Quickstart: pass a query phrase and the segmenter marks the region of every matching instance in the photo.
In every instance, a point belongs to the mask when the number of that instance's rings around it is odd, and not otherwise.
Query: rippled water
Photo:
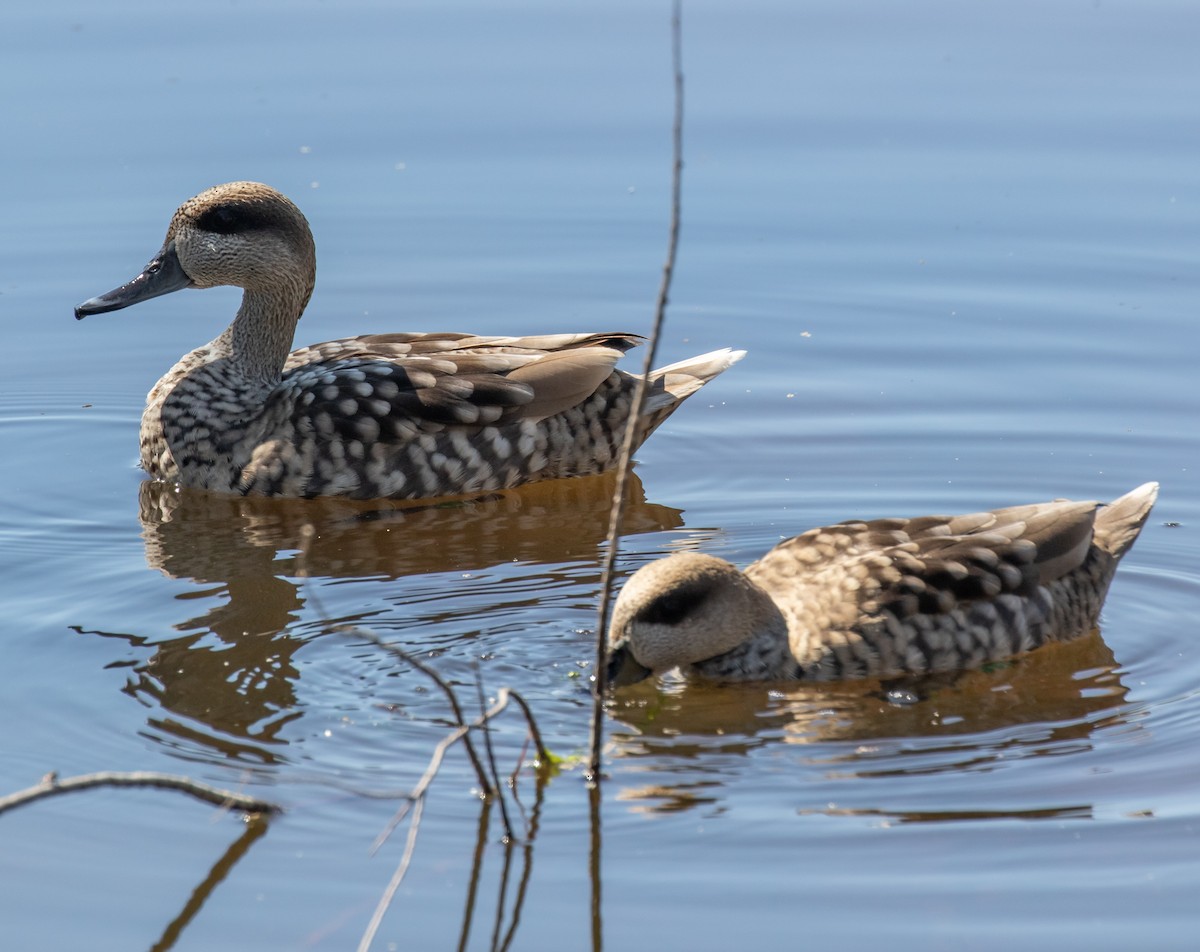
[[[404,830],[369,855],[398,802],[362,794],[411,789],[452,720],[442,697],[404,663],[340,626],[361,626],[420,655],[471,697],[509,685],[526,695],[563,769],[543,786],[520,776],[517,841],[507,848],[461,751],[452,750],[432,790],[413,859],[375,948],[754,948],[780,943],[859,948],[1191,948],[1200,855],[1200,659],[1191,625],[1200,597],[1195,311],[1200,190],[1196,7],[1175,3],[685,4],[687,120],[683,241],[661,362],[728,345],[751,354],[682,409],[641,452],[620,571],[685,546],[748,562],[780,538],[832,519],[972,509],[1061,496],[1108,499],[1150,478],[1164,486],[1154,517],[1116,579],[1097,635],[890,697],[877,685],[717,688],[668,682],[638,686],[613,701],[603,796],[591,801],[572,757],[587,746],[587,686],[609,479],[564,482],[451,506],[227,500],[146,483],[134,465],[143,394],[179,354],[216,334],[237,305],[235,291],[183,294],[75,324],[72,306],[131,277],[157,248],[173,206],[211,183],[238,178],[264,179],[297,199],[317,233],[321,276],[297,343],[396,329],[510,333],[647,328],[664,250],[671,104],[666,7],[655,5],[277,3],[180,10],[127,0],[101,7],[70,3],[7,12],[1,304],[6,350],[0,386],[0,605],[6,741],[0,793],[91,770],[161,770],[251,792],[285,805],[285,816],[251,826],[165,792],[97,791],[55,798],[0,817],[5,948],[345,949],[355,943],[403,852]],[[504,772],[523,756],[524,725],[506,714],[493,735]]]

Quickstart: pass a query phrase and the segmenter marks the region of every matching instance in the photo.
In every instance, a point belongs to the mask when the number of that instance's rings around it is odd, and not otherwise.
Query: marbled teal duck
[[[685,675],[718,681],[827,680],[916,675],[975,667],[1025,652],[1051,641],[1069,639],[1093,630],[1117,564],[1138,537],[1157,496],[1158,484],[1146,483],[1107,505],[1062,500],[964,515],[848,522],[812,530],[782,542],[742,572],[724,560],[698,553],[679,553],[643,566],[628,581],[617,599],[609,632],[609,681],[618,686],[677,668]]]
[[[151,390],[141,424],[141,463],[152,477],[215,491],[258,495],[426,498],[507,488],[535,480],[598,473],[614,465],[636,378],[613,367],[621,354],[642,340],[632,334],[560,334],[529,337],[479,337],[456,333],[368,335],[332,341],[290,352],[296,325],[309,300],[315,283],[315,246],[306,218],[286,196],[259,183],[239,182],[212,187],[184,203],[172,218],[162,249],[133,281],[76,307],[76,318],[120,309],[179,289],[233,285],[245,290],[236,318],[218,338],[184,356]],[[745,354],[728,348],[655,370],[640,427],[639,444],[686,398]]]

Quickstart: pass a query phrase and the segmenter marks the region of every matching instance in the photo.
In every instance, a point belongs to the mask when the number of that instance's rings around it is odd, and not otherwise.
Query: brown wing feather
[[[578,404],[591,395],[612,372],[621,355],[619,350],[603,347],[590,347],[553,353],[512,371],[506,379],[523,383],[533,390],[533,399],[522,406],[518,414],[521,419],[540,420],[564,411]]]
[[[836,580],[853,579],[853,597],[863,611],[889,610],[900,617],[947,612],[968,602],[1008,593],[1025,595],[1079,567],[1088,553],[1097,504],[1093,502],[1059,502],[962,515],[850,522],[811,531],[780,544],[746,572],[771,590],[811,591],[813,600],[822,600]]]
[[[591,395],[611,373],[622,352],[642,342],[635,334],[567,334],[530,337],[483,337],[453,333],[425,334],[392,333],[341,339],[297,350],[290,355],[274,403],[279,407],[290,402],[297,427],[320,438],[333,436],[369,441],[403,441],[420,432],[435,432],[447,426],[480,427],[500,422],[543,419],[573,407]]]

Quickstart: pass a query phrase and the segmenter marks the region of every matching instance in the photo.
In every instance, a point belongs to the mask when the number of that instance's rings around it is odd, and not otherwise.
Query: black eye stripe
[[[272,222],[270,214],[264,211],[263,206],[245,202],[225,202],[206,209],[196,220],[197,226],[203,230],[219,234],[235,234],[268,227]]]
[[[649,624],[675,625],[701,609],[706,601],[711,590],[707,584],[698,583],[682,586],[658,596],[642,608],[636,615],[636,620]]]

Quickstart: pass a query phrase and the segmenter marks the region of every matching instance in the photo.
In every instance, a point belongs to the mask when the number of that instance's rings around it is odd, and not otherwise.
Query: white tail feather
[[[647,397],[644,412],[649,414],[677,404],[698,390],[708,382],[744,357],[747,351],[724,348],[690,358],[653,370],[650,376],[652,388]]]

